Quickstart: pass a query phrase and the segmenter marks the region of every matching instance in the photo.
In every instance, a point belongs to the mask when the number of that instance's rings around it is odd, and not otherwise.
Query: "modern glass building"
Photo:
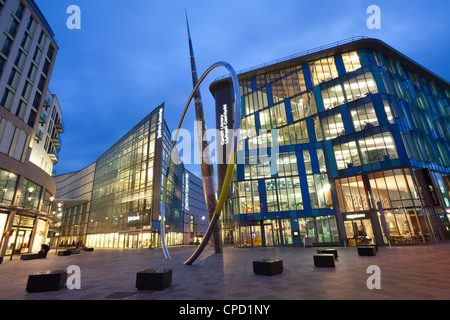
[[[53,31],[33,0],[0,0],[0,238],[0,258],[7,255],[35,252],[41,250],[41,244],[45,243],[51,222],[57,218],[51,213],[52,201],[56,191],[56,184],[52,177],[53,167],[57,161],[57,155],[61,148],[62,118],[61,110],[55,96],[50,94],[48,88],[58,49]]]
[[[363,243],[390,244],[416,244],[442,241],[450,239],[449,221],[450,213],[450,86],[448,82],[381,41],[367,38],[352,38],[239,72],[242,99],[241,140],[238,157],[244,160],[238,164],[232,187],[232,196],[224,214],[224,228],[234,237],[235,246],[318,245],[355,245]],[[228,129],[232,131],[232,99],[230,78],[223,77],[215,80],[209,88],[216,100],[217,128],[223,127],[223,119],[227,117]],[[267,147],[279,147],[271,161],[261,161],[260,153]],[[225,168],[219,164],[219,181],[224,173]]]
[[[83,244],[90,247],[143,248],[161,246],[160,232],[162,188],[172,145],[170,132],[164,119],[164,104],[154,110],[87,168],[80,171],[55,177],[58,187],[56,202],[61,204],[63,214],[59,234],[54,237],[53,242],[59,244]],[[170,245],[195,243],[206,231],[208,221],[201,180],[185,169],[183,163],[171,165],[165,210],[166,242]]]

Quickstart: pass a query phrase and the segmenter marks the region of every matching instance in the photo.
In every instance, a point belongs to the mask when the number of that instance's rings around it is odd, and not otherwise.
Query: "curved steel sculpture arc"
[[[214,64],[206,70],[194,88],[189,98],[181,117],[178,127],[176,131],[171,150],[164,180],[162,200],[161,225],[161,231],[163,251],[166,258],[170,260],[170,255],[167,249],[165,238],[165,206],[168,180],[172,161],[172,153],[175,149],[181,127],[183,123],[188,109],[196,92],[205,78],[211,71],[217,67],[222,66],[226,67],[230,73],[232,79],[234,92],[234,132],[228,162],[226,173],[217,204],[213,215],[207,230],[202,241],[194,253],[185,263],[189,265],[193,263],[202,252],[209,241],[218,223],[223,206],[228,195],[229,190],[236,160],[237,149],[241,119],[241,104],[240,89],[237,75],[232,66],[226,62],[221,61]]]

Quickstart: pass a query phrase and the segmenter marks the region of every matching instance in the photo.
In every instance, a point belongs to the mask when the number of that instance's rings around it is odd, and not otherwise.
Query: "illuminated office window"
[[[345,68],[347,73],[350,72],[354,71],[362,67],[361,66],[361,65],[358,54],[356,51],[351,51],[353,52],[350,52],[342,54],[342,57]]]
[[[332,139],[342,135],[345,135],[344,125],[342,119],[341,112],[340,114],[339,112],[335,114],[322,119],[322,121],[321,119],[323,131],[323,135],[326,140]]]
[[[297,121],[317,113],[317,108],[313,92],[308,92],[310,93],[305,93],[297,96],[290,99],[291,108],[293,119],[293,121]]]
[[[322,58],[324,59],[317,60],[309,64],[309,65],[314,86],[327,81],[337,78],[338,76],[337,68],[336,67],[334,57]]]
[[[352,142],[347,142],[339,145],[335,145],[334,148],[335,157],[338,170],[352,167],[361,165],[361,161],[359,155],[357,146],[355,141],[350,141]]]
[[[355,130],[355,131],[359,131],[371,128],[379,125],[378,119],[375,112],[373,104],[371,102],[366,104],[355,109],[351,110],[351,115]]]

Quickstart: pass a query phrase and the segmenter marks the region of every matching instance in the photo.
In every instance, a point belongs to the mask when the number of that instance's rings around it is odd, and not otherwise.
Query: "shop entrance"
[[[253,225],[255,226],[244,226],[240,227],[240,246],[243,247],[262,246],[261,226],[257,226]]]
[[[11,253],[16,254],[27,253],[28,251],[31,234],[32,230],[20,229],[14,229],[12,235],[9,240],[8,247],[6,253],[6,255],[10,255]]]
[[[265,242],[266,246],[274,246],[274,238],[273,229],[272,225],[266,225],[268,224],[264,225],[265,238]]]
[[[375,244],[375,240],[371,222],[370,219],[354,219],[345,221],[344,222],[345,229],[349,246],[356,246],[362,244]]]

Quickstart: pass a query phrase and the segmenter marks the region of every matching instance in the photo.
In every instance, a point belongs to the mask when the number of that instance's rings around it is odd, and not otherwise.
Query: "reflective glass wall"
[[[416,71],[406,70],[398,57],[391,57],[392,51],[362,46],[358,49],[322,52],[320,58],[309,61],[300,58],[293,60],[290,66],[278,69],[273,66],[261,68],[249,76],[240,75],[242,100],[241,139],[238,150],[245,164],[238,164],[232,187],[232,204],[230,208],[235,226],[236,246],[244,246],[305,244],[310,241],[317,244],[336,243],[352,240],[350,244],[376,243],[381,245],[389,240],[394,244],[410,244],[437,241],[450,237],[449,215],[450,211],[450,126],[450,90],[447,83],[426,77],[418,65]],[[279,147],[276,158],[269,163],[258,158],[258,152],[274,146]],[[422,167],[430,169],[432,189],[419,171]],[[434,195],[439,201],[434,203],[427,200]],[[388,227],[386,233],[382,227],[385,220]],[[377,207],[379,201],[383,212]]]
[[[160,229],[160,204],[163,180],[171,147],[169,131],[159,113],[161,107],[156,109],[144,119],[97,160],[95,174],[88,227],[89,241],[107,246],[130,246],[135,248],[134,244],[156,246],[159,240],[156,235],[149,235],[148,239],[139,241],[133,238],[136,233],[150,233],[157,234]],[[178,165],[173,164],[168,186],[166,212],[166,231],[173,241],[182,243],[174,233],[180,233],[182,238],[184,222],[182,208],[182,176],[184,168],[182,164]],[[114,236],[98,236],[97,235],[114,234]]]

